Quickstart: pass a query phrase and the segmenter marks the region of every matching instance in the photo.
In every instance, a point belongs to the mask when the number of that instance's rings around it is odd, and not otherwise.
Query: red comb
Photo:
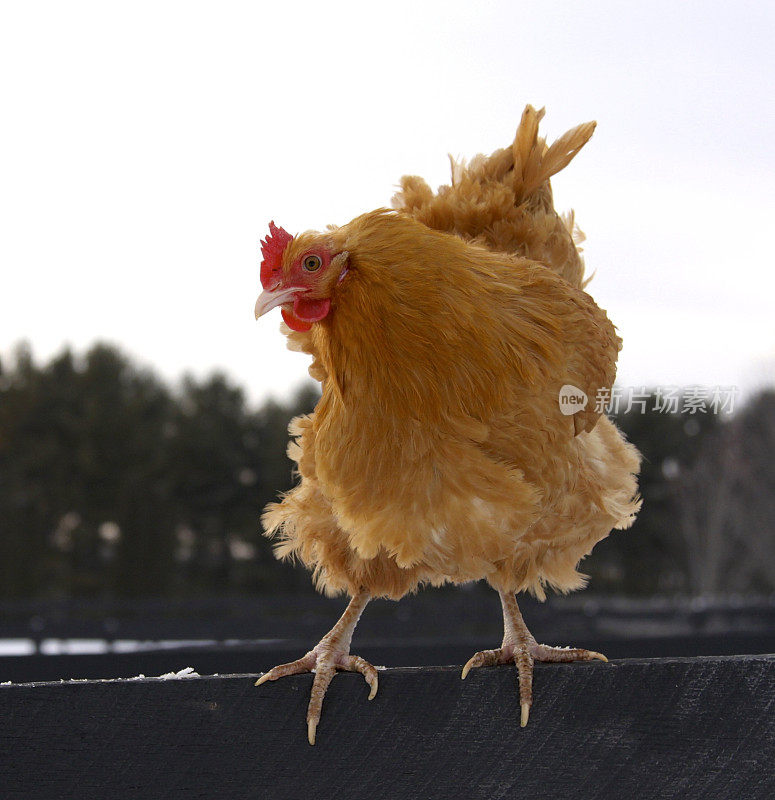
[[[294,238],[282,228],[278,228],[272,220],[269,224],[269,234],[266,239],[261,241],[261,249],[263,260],[261,264],[260,279],[263,287],[267,289],[272,283],[272,277],[280,271],[282,266],[282,254],[288,245]]]

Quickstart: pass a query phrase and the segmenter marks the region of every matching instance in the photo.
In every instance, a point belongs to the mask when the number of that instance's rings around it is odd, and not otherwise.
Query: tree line
[[[314,385],[303,386],[286,404],[269,399],[256,409],[247,402],[244,391],[219,372],[199,381],[188,375],[174,388],[113,346],[98,343],[81,356],[66,350],[40,366],[23,343],[8,364],[0,364],[0,598],[185,596],[197,593],[313,591],[306,571],[276,562],[259,526],[264,505],[293,485],[292,466],[286,455],[288,421],[313,409],[319,393]],[[581,568],[592,576],[594,591],[636,594],[675,593],[770,592],[775,590],[775,524],[772,508],[775,474],[771,456],[775,442],[775,392],[761,393],[731,417],[706,411],[665,410],[644,402],[614,414],[619,425],[645,456],[640,488],[646,502],[633,528],[602,541]]]

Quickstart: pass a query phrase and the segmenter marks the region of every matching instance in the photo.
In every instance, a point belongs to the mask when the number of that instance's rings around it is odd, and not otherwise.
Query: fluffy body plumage
[[[420,178],[404,178],[392,211],[377,210],[324,233],[307,232],[294,238],[283,254],[284,270],[313,248],[347,254],[347,270],[323,288],[331,301],[330,313],[301,334],[285,328],[291,348],[313,354],[312,375],[322,382],[322,396],[313,414],[294,420],[289,455],[296,461],[301,482],[263,516],[267,534],[278,538],[277,555],[302,559],[324,591],[397,598],[421,585],[484,579],[501,592],[529,591],[542,598],[547,586],[566,592],[584,585],[576,564],[612,529],[630,526],[637,509],[638,454],[610,421],[590,407],[572,416],[563,416],[558,401],[560,387],[571,383],[591,397],[613,384],[620,341],[606,315],[583,289],[583,264],[574,240],[572,216],[564,219],[554,211],[548,178],[571,160],[592,133],[593,124],[579,126],[549,147],[536,135],[541,113],[528,106],[512,147],[453,168],[453,184],[434,194]]]

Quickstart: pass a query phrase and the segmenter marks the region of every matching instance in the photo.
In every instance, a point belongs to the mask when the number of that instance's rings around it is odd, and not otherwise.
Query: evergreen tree
[[[81,358],[66,350],[38,368],[28,345],[21,343],[9,363],[0,363],[0,597],[131,596],[298,590],[311,591],[307,571],[277,563],[259,525],[263,507],[293,485],[292,464],[286,456],[288,423],[293,416],[311,411],[319,395],[313,385],[304,386],[288,404],[269,400],[256,410],[249,407],[242,390],[219,372],[199,381],[188,375],[176,391],[112,346],[98,343]],[[603,540],[581,567],[594,578],[594,591],[633,593],[774,590],[775,530],[770,499],[775,489],[771,452],[775,444],[775,393],[764,393],[729,420],[712,413],[657,412],[654,395],[615,419],[644,455],[639,487],[645,503],[633,528]]]

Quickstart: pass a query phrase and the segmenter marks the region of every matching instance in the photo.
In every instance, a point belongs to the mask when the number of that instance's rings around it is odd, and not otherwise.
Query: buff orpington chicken
[[[256,318],[279,305],[290,348],[313,355],[310,374],[322,383],[322,395],[313,414],[292,421],[289,454],[298,466],[299,484],[265,512],[263,522],[280,558],[298,558],[313,571],[317,586],[329,594],[346,593],[352,599],[337,624],[304,657],[266,672],[256,684],[303,672],[315,672],[307,716],[308,740],[314,745],[325,692],[337,669],[361,672],[375,697],[379,681],[376,668],[349,650],[359,615],[372,597],[399,598],[421,586],[484,580],[500,595],[505,625],[501,648],[476,653],[463,668],[463,679],[476,666],[515,663],[518,672],[522,727],[527,724],[531,704],[533,661],[606,660],[599,652],[537,644],[520,614],[515,594],[528,591],[542,600],[548,588],[565,593],[585,585],[577,563],[614,528],[628,528],[637,513],[639,454],[593,401],[613,386],[620,340],[611,321],[584,290],[584,267],[572,214],[561,218],[554,209],[549,177],[565,167],[592,135],[594,123],[579,125],[549,146],[537,133],[543,113],[527,106],[511,146],[452,167],[452,183],[434,193],[420,177],[404,177],[392,208],[367,212],[343,226],[293,236],[273,224],[262,246],[261,293],[255,307]],[[591,400],[571,413],[559,401],[568,387]]]

